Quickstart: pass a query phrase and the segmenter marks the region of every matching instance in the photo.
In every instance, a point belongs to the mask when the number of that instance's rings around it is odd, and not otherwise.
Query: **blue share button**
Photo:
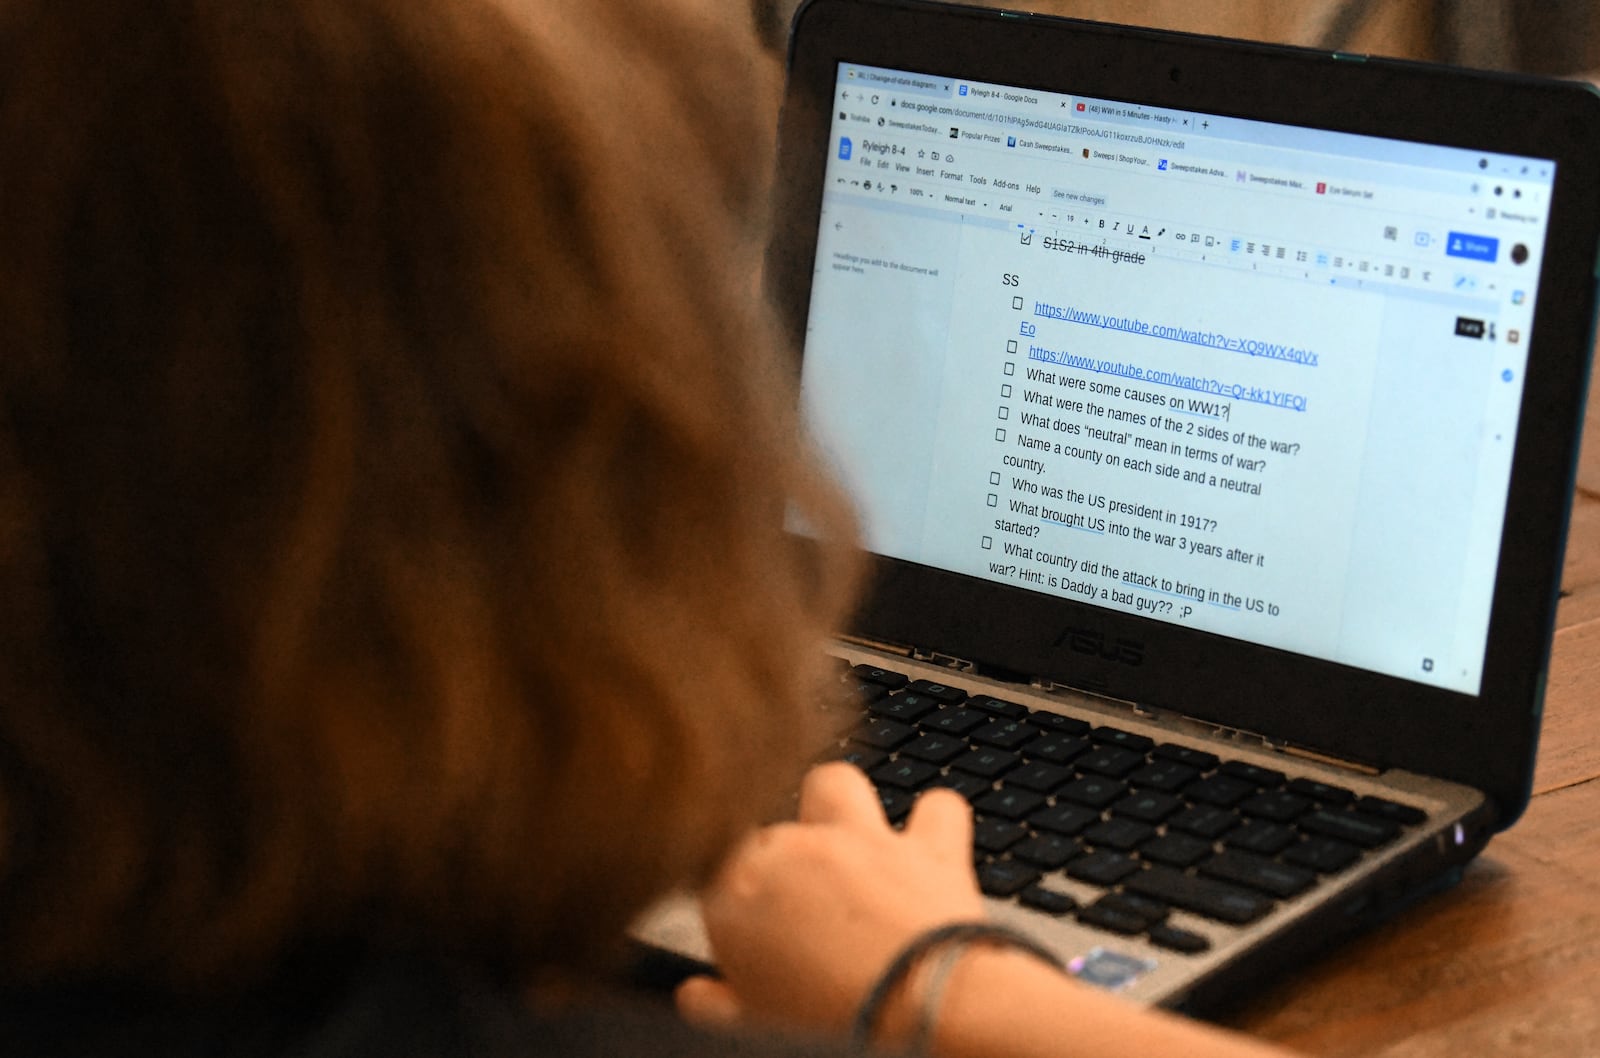
[[[1496,260],[1498,249],[1498,239],[1491,237],[1458,232],[1450,232],[1446,244],[1446,255],[1491,263]]]

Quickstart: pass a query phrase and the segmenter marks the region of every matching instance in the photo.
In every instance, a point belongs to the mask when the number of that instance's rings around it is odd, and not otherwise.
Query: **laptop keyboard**
[[[1399,838],[1405,828],[1427,821],[1418,808],[1196,749],[1023,706],[869,665],[856,665],[843,674],[849,696],[863,712],[835,755],[867,772],[892,823],[903,822],[919,792],[940,785],[967,797],[974,810],[974,860],[984,893],[1122,935],[1142,934],[1161,947],[1194,954],[1210,947],[1205,936],[1167,923],[1174,907],[1224,924],[1245,925]],[[1055,871],[1102,892],[1087,905],[1043,882]]]

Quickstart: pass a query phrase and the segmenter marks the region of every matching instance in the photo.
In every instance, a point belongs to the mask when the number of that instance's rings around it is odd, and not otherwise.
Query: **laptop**
[[[1039,936],[1083,979],[1141,1001],[1199,1013],[1458,879],[1465,864],[1527,806],[1592,346],[1600,220],[1600,109],[1592,89],[1563,83],[911,0],[813,0],[795,16],[777,170],[769,284],[799,347],[805,418],[859,509],[875,569],[870,595],[838,646],[841,681],[859,714],[835,750],[871,774],[892,820],[934,784],[964,792],[977,813],[974,859],[993,917]],[[711,957],[692,913],[679,906],[651,916],[639,934],[679,952]]]

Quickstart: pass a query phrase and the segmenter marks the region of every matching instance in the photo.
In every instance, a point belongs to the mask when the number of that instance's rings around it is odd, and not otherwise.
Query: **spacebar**
[[[1124,883],[1125,888],[1207,917],[1235,924],[1249,923],[1270,911],[1275,904],[1272,900],[1238,887],[1209,879],[1192,877],[1168,868],[1153,867],[1130,876]]]

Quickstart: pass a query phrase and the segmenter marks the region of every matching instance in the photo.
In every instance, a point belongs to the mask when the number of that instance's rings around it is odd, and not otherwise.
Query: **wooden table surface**
[[[1525,815],[1513,828],[1495,838],[1468,870],[1461,886],[1427,901],[1277,985],[1227,1021],[1234,1026],[1319,1056],[1558,1058],[1600,1055],[1600,383],[1590,388],[1587,425],[1569,540],[1533,798]]]

